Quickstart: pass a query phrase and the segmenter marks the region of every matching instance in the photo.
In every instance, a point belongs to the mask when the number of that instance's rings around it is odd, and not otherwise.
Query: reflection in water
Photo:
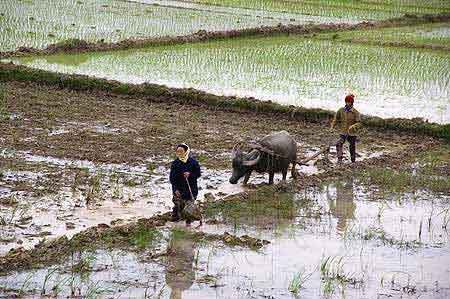
[[[339,182],[335,185],[336,189],[335,199],[329,194],[327,186],[327,195],[330,211],[334,217],[338,218],[337,226],[337,230],[340,235],[345,232],[347,228],[347,219],[354,219],[355,214],[356,204],[354,203],[353,180],[350,180],[346,182]]]
[[[182,292],[190,288],[194,282],[195,274],[193,267],[193,263],[195,254],[195,243],[193,239],[188,237],[178,236],[172,233],[172,237],[169,243],[168,251],[169,255],[165,273],[166,283],[171,289],[170,299],[182,299]]]

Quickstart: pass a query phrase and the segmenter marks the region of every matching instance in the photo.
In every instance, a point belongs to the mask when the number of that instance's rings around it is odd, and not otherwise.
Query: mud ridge
[[[89,228],[73,236],[70,240],[65,236],[37,244],[34,248],[27,250],[22,247],[10,250],[6,255],[0,257],[0,275],[4,275],[12,271],[38,268],[47,265],[52,265],[62,261],[66,257],[75,252],[87,249],[109,247],[121,248],[125,247],[129,250],[139,250],[131,245],[129,241],[130,237],[138,231],[156,229],[165,227],[171,217],[171,212],[160,215],[156,215],[150,218],[142,218],[133,223],[117,226],[112,226],[105,224],[100,224],[94,227]],[[247,247],[251,249],[258,249],[270,243],[269,241],[260,239],[245,235],[239,237],[226,232],[222,234],[212,234],[201,232],[186,230],[186,237],[199,241],[219,241],[228,246],[234,246]],[[158,254],[151,257],[155,258],[165,254]]]
[[[283,105],[269,101],[261,101],[252,97],[246,98],[231,96],[220,96],[208,93],[191,88],[170,88],[166,86],[148,83],[138,84],[132,84],[80,75],[64,74],[35,69],[23,66],[18,66],[11,63],[7,64],[0,64],[0,82],[12,81],[33,82],[46,85],[82,91],[98,91],[117,94],[142,97],[154,102],[177,103],[198,106],[204,106],[215,109],[238,111],[252,111],[258,113],[280,114],[293,120],[313,122],[328,122],[334,116],[334,112],[326,110]],[[362,115],[362,121],[365,126],[371,128],[397,131],[429,136],[450,141],[450,124],[442,125],[425,121],[420,118],[407,119],[399,118],[384,118]]]
[[[25,47],[21,47],[14,51],[0,52],[0,59],[3,58],[36,55],[46,55],[60,53],[76,53],[101,51],[122,50],[126,49],[179,44],[210,41],[215,40],[231,38],[269,36],[273,36],[285,34],[294,34],[299,35],[330,32],[337,32],[366,29],[374,29],[394,27],[416,25],[426,23],[450,21],[450,13],[442,13],[440,14],[430,14],[419,16],[411,14],[406,14],[402,17],[372,22],[363,22],[351,25],[344,23],[297,25],[282,25],[281,23],[276,26],[266,26],[236,30],[210,32],[202,30],[192,34],[181,36],[168,36],[155,38],[135,39],[127,39],[114,43],[106,43],[102,40],[93,43],[77,39],[70,39],[51,45],[44,49],[40,49]]]

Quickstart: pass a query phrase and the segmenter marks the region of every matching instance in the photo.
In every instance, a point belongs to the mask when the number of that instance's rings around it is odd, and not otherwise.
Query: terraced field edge
[[[0,52],[0,58],[17,57],[35,55],[46,55],[60,53],[76,53],[94,51],[102,51],[123,50],[127,49],[179,44],[208,41],[230,38],[266,36],[273,36],[287,34],[295,34],[299,35],[306,34],[349,31],[351,30],[372,29],[407,26],[429,23],[442,22],[450,21],[450,12],[433,15],[424,15],[420,16],[407,14],[400,18],[394,18],[382,21],[368,22],[363,22],[353,25],[344,23],[332,24],[289,25],[267,26],[237,30],[208,32],[204,30],[199,31],[190,35],[170,37],[169,36],[163,37],[139,39],[127,39],[114,43],[107,43],[100,41],[93,43],[77,39],[69,39],[65,41],[50,45],[44,49],[39,49],[24,47],[20,47],[17,51]]]
[[[232,96],[219,96],[194,89],[172,88],[162,85],[146,83],[140,84],[130,84],[82,75],[64,74],[30,68],[9,63],[10,64],[0,64],[0,82],[11,81],[34,82],[41,84],[82,91],[95,91],[142,97],[147,98],[151,101],[165,102],[169,103],[173,102],[201,106],[205,106],[215,109],[219,109],[239,111],[250,111],[258,113],[271,113],[280,114],[299,121],[318,122],[329,122],[335,113],[327,110],[284,105],[268,101],[261,101],[251,97],[247,98]],[[450,124],[442,125],[425,121],[420,118],[409,119],[395,118],[384,119],[379,117],[362,115],[363,125],[370,128],[385,129],[425,135],[450,141]]]

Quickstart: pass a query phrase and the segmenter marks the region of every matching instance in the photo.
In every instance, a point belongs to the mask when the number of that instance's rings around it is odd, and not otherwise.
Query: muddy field
[[[123,1],[109,0],[58,1],[21,0],[0,2],[0,42],[0,261],[0,298],[167,298],[267,298],[403,298],[450,298],[450,148],[448,56],[449,38],[449,1],[368,1],[150,0]],[[271,132],[286,130],[296,139],[299,163],[330,146],[329,155],[321,154],[296,167],[299,176],[283,181],[278,173],[274,185],[268,185],[268,174],[253,174],[248,184],[230,184],[232,148],[237,144],[249,150],[249,144]],[[171,222],[172,192],[168,178],[177,143],[186,142],[201,165],[198,204],[203,216],[203,225]],[[356,107],[363,115],[357,146],[357,163],[350,163],[347,145],[343,164],[338,164],[335,146],[339,133],[330,129],[332,111],[341,106],[344,93],[357,92]]]
[[[302,123],[281,115],[227,111],[200,106],[169,104],[153,99],[102,93],[87,93],[27,83],[9,82],[2,84],[0,207],[0,270],[0,295],[6,297],[40,298],[44,296],[96,298],[289,298],[293,297],[428,298],[446,298],[450,295],[448,231],[450,213],[448,207],[450,185],[449,172],[449,146],[427,137],[364,129],[360,137],[358,164],[337,166],[333,148],[330,155],[331,165],[321,156],[300,168],[301,175],[298,180],[272,187],[262,186],[268,176],[254,176],[247,187],[229,184],[231,147],[237,142],[247,142],[263,136],[273,130],[288,130],[295,138],[299,146],[298,157],[307,157],[336,139],[336,133],[329,130],[328,123]],[[203,167],[200,197],[204,209],[205,225],[197,230],[184,228],[184,223],[172,225],[162,215],[172,206],[168,178],[169,163],[174,156],[174,145],[182,141],[188,142]]]

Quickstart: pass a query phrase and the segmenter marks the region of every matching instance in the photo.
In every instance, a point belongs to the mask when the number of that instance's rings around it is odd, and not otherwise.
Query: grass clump
[[[344,267],[346,263],[346,259],[341,256],[329,256],[322,259],[319,268],[321,276],[323,283],[324,292],[329,293],[333,292],[335,283],[337,283],[344,289],[347,285],[351,285],[354,287],[361,287],[364,283],[364,279],[355,273],[350,273],[345,271]]]
[[[143,226],[139,227],[131,233],[129,237],[129,241],[130,245],[137,246],[137,247],[142,249],[148,247],[152,247],[156,245],[162,238],[162,232],[159,230],[155,228],[147,228]]]
[[[301,288],[302,289],[304,286],[304,285],[309,278],[311,277],[314,272],[309,273],[308,274],[304,268],[302,270],[295,274],[289,285],[289,291],[295,294],[298,294]]]
[[[218,202],[209,205],[204,211],[204,218],[211,218],[220,217],[224,222],[241,223],[248,223],[252,224],[260,219],[293,219],[296,215],[296,206],[293,193],[285,192],[280,193],[273,187],[266,188],[262,188],[257,192],[249,193],[245,193],[234,200]]]
[[[382,189],[394,192],[412,192],[420,190],[428,190],[434,192],[450,192],[450,145],[442,144],[430,150],[419,154],[412,159],[405,161],[402,166],[390,168],[376,167],[366,169],[360,172],[359,176],[363,183],[371,185],[375,185]]]

